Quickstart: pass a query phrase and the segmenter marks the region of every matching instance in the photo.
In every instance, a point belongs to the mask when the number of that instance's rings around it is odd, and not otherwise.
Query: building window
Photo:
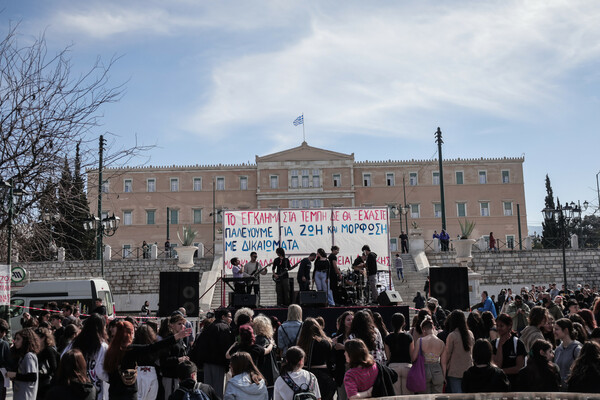
[[[310,208],[310,200],[306,199],[302,200],[302,208]]]
[[[386,173],[386,185],[389,186],[395,186],[395,178],[394,173]]]
[[[243,176],[241,177],[240,178],[240,190],[247,190],[248,188],[248,177],[244,176]]]
[[[225,190],[225,178],[223,177],[219,177],[217,178],[216,179],[216,190],[222,191]]]
[[[299,208],[300,206],[300,204],[299,200],[291,200],[291,208]]]
[[[414,186],[418,185],[418,176],[416,172],[413,172],[409,173],[409,184],[410,186]]]
[[[310,202],[312,203],[312,207],[316,208],[320,208],[323,207],[323,201],[320,199],[314,199]]]
[[[279,187],[278,182],[278,176],[276,175],[271,175],[270,178],[270,188],[272,189],[276,189]]]
[[[364,173],[363,176],[363,186],[366,187],[370,187],[371,185],[371,174],[369,173]]]
[[[391,252],[395,252],[398,251],[398,247],[397,238],[391,238],[390,241],[390,250]]]
[[[432,174],[432,184],[435,185],[439,185],[440,183],[440,176],[439,171],[434,171]]]
[[[101,215],[101,219],[105,219],[108,218],[109,214],[109,211],[102,211]]]
[[[316,169],[314,169],[313,168],[312,173],[313,188],[318,188],[321,186],[320,181],[320,170]]]
[[[434,206],[434,217],[437,218],[441,218],[441,203],[435,203]]]
[[[462,185],[464,182],[464,175],[463,171],[456,171],[455,174],[456,180],[456,184],[458,185]]]
[[[156,190],[156,180],[153,178],[149,178],[151,179],[147,179],[147,192],[155,192]]]
[[[299,181],[298,170],[291,170],[290,175],[291,173],[291,187],[294,188],[298,188],[299,186]]]
[[[308,188],[309,186],[309,170],[302,170],[302,188]]]
[[[510,171],[508,170],[503,170],[501,171],[502,177],[502,182],[503,184],[510,183]]]
[[[122,250],[122,254],[123,258],[127,258],[131,257],[132,254],[131,249],[131,245],[127,244],[124,244]]]
[[[132,211],[124,211],[123,214],[123,225],[132,225]]]
[[[411,213],[411,218],[420,218],[420,205],[418,204],[412,204],[410,205]]]
[[[198,178],[193,178],[193,191],[201,191],[202,189],[202,178],[196,177]]]
[[[194,209],[193,212],[193,223],[196,224],[201,224],[202,222],[202,210],[200,209]]]
[[[480,215],[484,217],[486,217],[490,215],[489,208],[489,203],[487,202],[481,202],[480,205]]]
[[[152,225],[155,224],[155,210],[146,210],[146,222],[148,225]]]
[[[479,171],[479,183],[482,184],[486,184],[487,182],[487,172],[485,171]]]
[[[171,178],[170,181],[170,191],[173,192],[178,192],[179,190],[179,179],[177,178]]]
[[[466,203],[457,203],[457,216],[460,217],[466,217],[467,215],[467,208]]]
[[[506,244],[509,249],[514,249],[515,240],[515,236],[513,235],[506,235]]]
[[[505,216],[511,216],[513,215],[513,211],[512,202],[503,202],[504,217]]]
[[[175,209],[170,209],[170,224],[179,224],[179,210]]]
[[[336,187],[340,187],[341,185],[341,175],[339,174],[334,174],[333,177],[333,186]]]
[[[127,193],[131,193],[132,191],[132,180],[130,179],[125,179],[124,182],[124,192]]]
[[[102,193],[109,193],[109,182],[110,181],[106,180],[102,183]]]

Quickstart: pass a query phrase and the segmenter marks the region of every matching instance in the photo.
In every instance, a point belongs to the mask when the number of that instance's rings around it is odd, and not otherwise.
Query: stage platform
[[[330,307],[325,307],[303,306],[303,319],[310,317],[316,318],[318,316],[324,317],[325,323],[325,330],[326,334],[330,335],[336,331],[336,320],[341,314],[348,310],[355,312],[365,309],[370,309],[373,313],[377,312],[381,314],[384,321],[389,330],[391,327],[391,319],[392,315],[398,312],[404,314],[408,326],[410,326],[410,310],[408,305],[382,306],[352,306]],[[270,307],[266,308],[254,308],[255,315],[263,314],[269,317],[274,315],[282,324],[287,318],[287,308],[279,307]]]

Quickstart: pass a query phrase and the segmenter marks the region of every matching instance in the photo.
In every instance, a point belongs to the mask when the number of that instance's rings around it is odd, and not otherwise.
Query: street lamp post
[[[566,203],[563,207],[559,204],[556,209],[548,208],[543,209],[542,211],[544,218],[547,222],[554,220],[559,224],[560,236],[562,255],[563,280],[564,280],[565,293],[568,293],[567,273],[566,262],[566,244],[567,228],[576,226],[581,220],[582,207],[572,202],[570,204]],[[588,202],[584,201],[584,212],[588,206]]]
[[[114,215],[105,217],[101,220],[97,217],[91,214],[89,218],[83,222],[84,229],[88,231],[96,232],[96,238],[98,243],[102,244],[103,237],[108,237],[113,236],[116,232],[119,226],[120,222],[120,218]],[[100,247],[99,259],[101,263],[101,274],[104,279],[104,253]]]

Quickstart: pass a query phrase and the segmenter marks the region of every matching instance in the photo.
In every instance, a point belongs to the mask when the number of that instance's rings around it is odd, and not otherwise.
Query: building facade
[[[221,209],[312,208],[387,206],[391,209],[390,229],[391,249],[396,251],[400,230],[411,229],[413,222],[421,229],[426,239],[430,239],[435,230],[441,231],[440,177],[437,160],[377,161],[356,162],[353,154],[344,154],[313,147],[304,142],[300,146],[265,156],[256,156],[255,164],[153,167],[106,169],[103,174],[103,213],[121,217],[121,226],[115,235],[105,239],[116,254],[132,257],[140,256],[142,242],[157,243],[161,251],[168,236],[172,245],[177,245],[177,233],[183,225],[192,225],[198,232],[197,241],[209,250],[220,233]],[[507,247],[514,246],[519,238],[517,209],[520,205],[520,222],[523,229],[523,237],[527,236],[523,167],[524,158],[506,158],[450,159],[443,162],[445,210],[448,231],[452,238],[460,233],[459,220],[469,219],[477,222],[471,238],[487,237],[490,232]],[[88,170],[88,199],[97,198],[98,179],[97,170]],[[97,202],[90,201],[93,212],[97,214]]]

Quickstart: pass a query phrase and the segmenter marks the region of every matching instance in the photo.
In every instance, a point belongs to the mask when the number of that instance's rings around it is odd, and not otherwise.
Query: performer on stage
[[[254,292],[260,300],[260,275],[264,275],[268,272],[266,268],[261,271],[258,275],[257,271],[261,269],[260,265],[257,261],[257,252],[251,252],[250,257],[250,261],[245,264],[243,268],[244,276],[255,276],[256,280],[252,283],[248,282],[246,289],[246,294],[251,294],[253,288]]]
[[[239,258],[235,257],[230,260],[232,267],[232,273],[234,278],[240,278],[244,277],[243,268],[240,264]],[[240,294],[244,294],[246,291],[246,287],[245,283],[241,282],[234,282],[234,292]]]
[[[290,303],[290,295],[289,276],[288,271],[291,267],[289,259],[285,257],[285,252],[283,248],[280,247],[276,249],[276,254],[279,256],[273,262],[272,270],[273,274],[273,278],[276,282],[277,301],[278,305],[287,307]]]
[[[370,294],[371,302],[373,303],[377,303],[378,296],[377,287],[377,265],[376,254],[371,251],[369,245],[364,245],[362,248],[363,253],[366,257],[366,264],[368,285]]]
[[[325,291],[327,294],[328,304],[333,307],[335,304],[330,286],[330,278],[329,280],[331,266],[324,249],[320,248],[317,251],[317,257],[315,262],[315,266],[313,274],[313,278],[316,284],[317,290],[321,291]]]
[[[332,291],[335,291],[335,288],[337,288],[338,284],[342,279],[341,273],[338,267],[337,262],[337,255],[340,251],[339,247],[335,245],[331,247],[331,252],[328,258],[331,267],[330,280],[330,287]]]
[[[366,256],[363,254],[357,257],[352,264],[353,272],[356,278],[356,289],[357,301],[362,301],[364,288],[365,284],[364,280],[366,264]]]
[[[310,274],[311,266],[312,262],[314,262],[316,258],[316,253],[311,253],[310,255],[302,260],[299,267],[297,275],[297,279],[300,291],[306,291],[310,290],[311,275]]]

